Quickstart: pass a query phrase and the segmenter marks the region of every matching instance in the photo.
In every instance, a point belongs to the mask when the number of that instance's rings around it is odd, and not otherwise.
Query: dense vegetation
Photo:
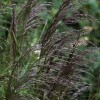
[[[100,1],[98,0],[1,0],[0,3],[0,100],[100,100]]]

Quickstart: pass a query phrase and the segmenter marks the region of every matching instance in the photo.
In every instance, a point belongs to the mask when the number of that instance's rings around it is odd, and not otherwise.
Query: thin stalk
[[[11,50],[10,51],[13,59],[11,60],[15,61],[16,53],[16,18],[15,7],[14,2],[15,1],[11,0],[12,12],[12,18],[11,31],[10,33],[11,37]]]
[[[11,37],[10,43],[11,42],[11,47],[10,47],[11,62],[13,62],[14,64],[15,58],[16,58],[16,37],[15,36],[16,36],[16,14],[15,14],[15,5],[14,5],[14,1],[13,0],[11,0],[11,7],[12,7],[12,11],[11,12],[12,12],[12,24],[11,24],[11,31],[9,33]],[[7,90],[6,90],[6,95],[5,98],[6,98],[6,100],[11,100],[12,97],[12,91],[14,87],[12,85],[13,72],[14,72],[14,70],[12,72],[7,83]],[[15,68],[14,68],[15,69]]]

